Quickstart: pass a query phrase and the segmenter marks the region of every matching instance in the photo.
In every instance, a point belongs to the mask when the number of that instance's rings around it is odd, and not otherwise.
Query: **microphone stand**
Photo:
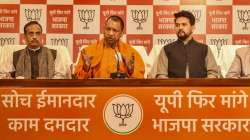
[[[120,58],[116,50],[117,49],[113,49],[115,50],[115,54],[117,58],[117,71],[110,74],[110,77],[113,79],[123,79],[128,78],[128,77],[127,73],[124,73],[120,71]]]

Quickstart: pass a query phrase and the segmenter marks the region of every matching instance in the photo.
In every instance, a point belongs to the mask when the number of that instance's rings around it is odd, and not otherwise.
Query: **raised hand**
[[[84,62],[83,65],[83,70],[87,72],[90,70],[91,65],[93,57],[94,56],[88,56],[83,48],[82,53],[82,58]]]
[[[134,67],[135,59],[134,52],[131,56],[131,58],[126,58],[124,55],[122,56],[126,66],[127,66],[128,75],[129,73],[131,75],[134,71]]]

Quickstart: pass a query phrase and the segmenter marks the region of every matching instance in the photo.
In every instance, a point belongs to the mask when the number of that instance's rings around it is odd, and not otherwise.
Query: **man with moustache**
[[[42,26],[36,21],[32,21],[27,23],[24,27],[24,32],[26,43],[27,45],[25,49],[20,50],[13,53],[13,63],[15,70],[12,75],[17,79],[52,79],[56,77],[56,78],[63,77],[63,74],[55,71],[55,60],[57,55],[57,51],[55,50],[44,47],[41,42],[42,34]]]
[[[124,28],[124,23],[121,17],[113,15],[107,18],[105,22],[104,33],[104,38],[89,46],[81,50],[79,58],[75,70],[75,74],[76,78],[80,79],[95,78],[144,78],[144,74],[145,70],[144,63],[138,52],[129,45],[121,41],[120,38],[122,37]]]
[[[178,40],[163,47],[159,55],[157,66],[156,78],[162,79],[167,78],[218,78],[218,68],[216,62],[212,53],[208,46],[200,43],[194,40],[192,36],[195,29],[195,18],[192,13],[187,11],[183,10],[174,14],[175,20],[175,28]]]

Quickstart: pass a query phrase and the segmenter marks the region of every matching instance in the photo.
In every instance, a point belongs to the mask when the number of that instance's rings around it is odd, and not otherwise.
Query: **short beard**
[[[177,35],[178,39],[182,41],[184,41],[193,33],[191,32],[190,34],[186,34],[185,32],[184,36],[180,36],[178,35],[179,33]]]
[[[112,42],[110,42],[107,40],[105,40],[106,45],[112,48],[115,48],[117,43],[116,41]]]
[[[184,36],[178,36],[178,39],[182,41],[185,41],[189,36],[190,35],[186,35]]]

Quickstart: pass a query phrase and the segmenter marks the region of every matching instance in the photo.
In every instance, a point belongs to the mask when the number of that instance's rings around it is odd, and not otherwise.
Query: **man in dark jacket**
[[[43,47],[42,42],[41,44],[42,26],[36,21],[31,21],[24,26],[24,32],[26,43],[27,45],[25,49],[20,50],[13,53],[13,64],[15,69],[14,76],[15,78],[20,79],[51,79],[56,76],[55,69],[55,61],[57,53],[56,50],[48,49],[50,48]]]
[[[195,18],[191,12],[185,11],[181,11],[174,14],[175,18],[175,28],[178,40],[163,47],[160,53],[159,58],[157,63],[156,78],[200,78],[218,78],[218,68],[216,62],[212,53],[209,47],[194,40],[192,36],[195,29]]]

